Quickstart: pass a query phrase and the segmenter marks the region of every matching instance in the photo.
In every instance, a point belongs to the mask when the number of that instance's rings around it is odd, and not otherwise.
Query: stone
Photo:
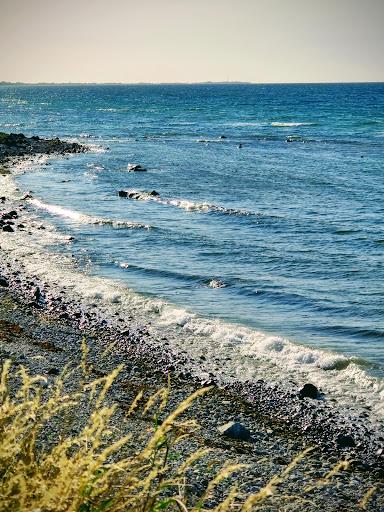
[[[40,300],[41,296],[41,291],[39,287],[36,287],[34,291],[34,292],[33,296],[35,301],[38,302]]]
[[[124,190],[120,190],[119,192],[118,190],[118,196],[121,197],[126,197],[128,196],[128,192]]]
[[[0,286],[4,287],[8,287],[9,285],[8,281],[6,279],[1,276],[0,277]]]
[[[319,393],[318,389],[315,385],[308,383],[307,382],[299,392],[299,397],[302,398],[308,398],[315,399],[319,398]]]
[[[218,427],[219,432],[223,435],[230,438],[245,441],[249,441],[251,436],[250,431],[244,426],[239,422],[232,421]]]
[[[137,164],[128,164],[127,169],[130,172],[145,172],[148,170],[144,168],[141,165]]]
[[[351,447],[355,447],[356,445],[354,438],[350,435],[343,434],[339,434],[337,438],[336,437],[336,442],[338,446],[338,447],[343,448]]]
[[[149,191],[149,196],[156,197],[160,196],[160,195],[157,191],[153,190],[150,192]]]
[[[4,225],[2,229],[5,232],[14,232],[14,230],[11,225],[7,225],[9,224],[5,225]]]

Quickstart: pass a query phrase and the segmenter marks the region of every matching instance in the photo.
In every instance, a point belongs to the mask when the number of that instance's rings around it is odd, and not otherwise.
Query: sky
[[[161,82],[248,81],[258,83],[267,83],[384,81],[384,0],[16,0],[0,0],[0,81],[45,82],[122,82],[126,83],[149,82]]]

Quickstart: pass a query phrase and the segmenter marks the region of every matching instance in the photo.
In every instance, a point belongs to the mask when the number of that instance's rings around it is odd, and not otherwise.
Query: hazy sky
[[[0,0],[0,81],[55,82],[184,82],[207,81],[294,82],[365,81],[384,81],[384,0],[15,0]]]

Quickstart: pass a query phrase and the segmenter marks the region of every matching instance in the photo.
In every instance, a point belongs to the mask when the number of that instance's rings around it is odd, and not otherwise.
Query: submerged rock
[[[232,421],[218,427],[219,432],[223,435],[230,438],[245,441],[249,441],[251,437],[250,431],[239,422]]]

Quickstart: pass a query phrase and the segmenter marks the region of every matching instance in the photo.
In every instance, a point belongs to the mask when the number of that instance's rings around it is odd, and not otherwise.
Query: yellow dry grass
[[[311,449],[301,452],[281,474],[275,476],[255,494],[245,497],[240,496],[236,485],[228,489],[220,504],[212,499],[215,489],[234,472],[240,473],[245,466],[228,464],[209,482],[202,496],[189,506],[186,494],[189,468],[210,452],[204,449],[192,453],[177,465],[169,463],[171,449],[199,428],[194,420],[183,419],[182,415],[196,399],[203,396],[209,388],[200,389],[185,400],[161,422],[157,419],[168,401],[169,387],[160,390],[150,398],[142,409],[145,413],[154,407],[156,411],[152,433],[142,447],[132,455],[126,455],[125,447],[133,442],[129,435],[115,439],[111,425],[111,420],[116,410],[116,405],[110,405],[106,395],[121,369],[117,369],[107,376],[92,381],[88,379],[90,373],[87,363],[87,351],[84,345],[82,360],[78,369],[83,373],[79,390],[67,394],[65,385],[74,373],[65,369],[49,388],[41,385],[47,380],[40,376],[31,376],[23,366],[13,371],[9,360],[3,364],[0,381],[0,510],[10,512],[101,512],[138,511],[143,512],[168,511],[201,512],[205,510],[250,512],[261,508]],[[76,435],[71,436],[63,432],[53,443],[43,444],[44,430],[53,421],[60,425],[60,419],[72,414],[86,400],[91,406],[85,423]],[[318,484],[324,485],[347,465],[343,461]],[[141,392],[128,408],[127,417],[134,414],[143,398]],[[374,490],[369,490],[360,502],[360,507],[365,510]]]

